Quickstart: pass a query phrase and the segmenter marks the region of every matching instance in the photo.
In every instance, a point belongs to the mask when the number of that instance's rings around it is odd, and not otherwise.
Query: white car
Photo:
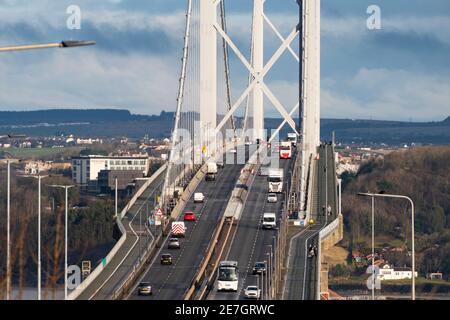
[[[277,201],[277,195],[274,193],[269,193],[267,198],[267,202],[272,203],[276,203]]]
[[[200,203],[204,202],[205,196],[204,197],[203,193],[199,192],[198,193],[194,193],[194,202],[196,203]]]
[[[259,299],[261,294],[261,289],[257,288],[259,287],[252,285],[254,286],[247,286],[247,287],[244,292],[246,298],[251,299]]]

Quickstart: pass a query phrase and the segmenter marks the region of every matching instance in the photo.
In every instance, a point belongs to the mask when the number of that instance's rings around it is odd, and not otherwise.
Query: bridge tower
[[[301,170],[300,203],[300,210],[305,212],[306,208],[307,176],[310,165],[316,153],[316,149],[320,143],[320,27],[321,25],[320,20],[321,4],[320,0],[298,0],[300,11],[300,18],[302,27],[302,31],[300,39],[301,56],[300,71],[300,105],[301,148],[301,159],[302,163]]]
[[[252,55],[253,69],[257,75],[261,75],[264,69],[264,4],[265,0],[254,0],[252,36],[253,41],[252,46]],[[261,84],[263,79],[257,81],[253,90],[253,128],[254,135],[253,140],[259,139],[264,140],[266,139],[264,132],[264,95]]]
[[[253,0],[253,14],[251,52],[249,59],[244,55],[227,32],[225,14],[225,0],[188,0],[188,4],[182,66],[174,128],[172,135],[169,160],[160,205],[164,206],[177,190],[185,188],[202,164],[210,158],[216,158],[221,152],[225,139],[217,139],[230,123],[234,133],[233,139],[235,144],[244,142],[243,138],[237,138],[235,123],[233,117],[237,110],[247,102],[242,132],[252,129],[248,138],[265,140],[264,105],[265,98],[279,113],[284,120],[272,134],[268,142],[278,137],[279,131],[286,125],[300,137],[301,153],[301,168],[296,176],[300,176],[295,198],[301,209],[305,208],[308,170],[312,156],[320,141],[320,0],[297,0],[300,10],[299,22],[292,26],[290,33],[285,37],[280,33],[264,11],[265,0]],[[287,50],[300,65],[300,91],[299,100],[293,108],[288,110],[275,95],[265,81],[266,76]],[[249,75],[249,83],[237,96],[235,100],[231,102],[230,75],[228,60],[228,49],[242,63]],[[274,53],[265,60],[264,43],[266,36],[264,30],[268,25],[281,43]],[[222,85],[218,81],[222,73],[219,67],[225,61],[225,73],[228,101],[224,104],[220,96]],[[300,53],[291,48],[292,43],[300,34]],[[296,123],[293,118],[295,113],[299,114],[300,122]],[[221,41],[223,47],[222,58],[218,46]],[[250,97],[252,102],[252,113],[248,112]],[[189,137],[181,135],[187,131],[193,132]],[[247,116],[251,117],[253,121],[247,121]],[[226,110],[221,109],[225,104]]]
[[[200,63],[199,67],[200,79],[199,101],[200,105],[200,131],[203,157],[208,158],[215,154],[216,142],[215,144],[216,137],[215,132],[217,124],[217,33],[215,26],[217,23],[217,3],[213,0],[204,0],[199,2],[200,10],[199,25],[200,23],[200,37],[199,41],[200,53]]]

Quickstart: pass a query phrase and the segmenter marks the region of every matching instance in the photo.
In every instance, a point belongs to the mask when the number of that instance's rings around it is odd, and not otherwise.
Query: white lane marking
[[[129,223],[129,226],[131,230],[134,234],[136,238],[136,240],[133,244],[129,251],[128,251],[124,257],[113,271],[109,276],[102,284],[89,298],[90,301],[105,285],[112,277],[122,265],[123,263],[134,248],[137,244],[139,240],[139,237],[135,231],[132,227],[131,224],[144,205],[148,200],[155,192],[163,182],[165,180],[163,180],[154,187],[156,188],[151,189],[150,193],[146,199],[141,205]]]

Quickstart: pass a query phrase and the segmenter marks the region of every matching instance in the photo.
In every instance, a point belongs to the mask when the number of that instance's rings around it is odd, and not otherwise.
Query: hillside
[[[140,138],[147,134],[152,137],[160,138],[167,137],[171,134],[174,116],[173,112],[162,112],[158,115],[142,115],[132,114],[129,110],[97,109],[84,110],[80,109],[63,109],[59,110],[49,110],[14,112],[6,111],[0,111],[0,135],[4,134],[15,133],[38,136],[46,136],[66,134],[73,134],[77,136],[113,137],[124,136],[132,138]],[[331,140],[332,131],[336,132],[337,141],[344,143],[384,143],[392,145],[398,145],[415,143],[432,144],[450,144],[450,117],[443,121],[437,122],[410,122],[342,119],[321,119],[321,132],[322,140]],[[278,118],[266,118],[266,127],[269,131],[278,127],[282,120]],[[288,132],[293,131],[286,125],[280,133],[280,137],[285,137]],[[239,117],[238,122],[243,121]]]
[[[375,192],[383,191],[387,193],[411,196],[415,204],[415,216],[416,246],[419,262],[419,269],[421,273],[440,271],[449,276],[450,270],[450,147],[421,147],[403,151],[394,152],[386,156],[384,160],[375,160],[362,165],[358,174],[354,177],[347,177],[344,184],[342,199],[347,242],[354,247],[363,247],[370,238],[371,223],[369,218],[371,213],[371,202],[369,198],[359,197],[355,193],[368,191]],[[375,230],[379,243],[402,244],[410,249],[410,217],[411,211],[409,203],[403,200],[383,199],[376,199],[375,208]],[[409,263],[407,259],[399,257],[398,263]]]

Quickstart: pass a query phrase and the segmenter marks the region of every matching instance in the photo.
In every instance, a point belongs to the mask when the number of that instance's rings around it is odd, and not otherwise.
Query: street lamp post
[[[86,40],[79,41],[75,40],[75,41],[71,40],[69,41],[63,41],[55,43],[24,45],[14,46],[0,47],[0,52],[22,51],[29,50],[41,49],[56,48],[66,48],[86,46],[94,45],[97,43],[94,41],[84,41]]]
[[[37,299],[41,301],[41,247],[41,183],[42,179],[48,177],[48,175],[43,176],[39,175],[37,177],[35,176],[22,176],[25,177],[37,178],[38,180],[38,267],[37,274],[38,282]]]
[[[64,294],[65,300],[67,300],[68,292],[67,280],[68,260],[68,190],[73,187],[75,186],[72,185],[50,185],[50,187],[59,188],[63,188],[65,191],[65,254],[64,283],[65,283],[64,288]]]
[[[341,208],[342,202],[342,179],[338,179],[338,189],[339,193],[338,204],[338,212],[339,210],[338,214],[341,214],[342,206]]]
[[[118,180],[116,176],[115,179],[115,216],[117,220],[118,214]]]
[[[412,199],[410,197],[401,195],[397,195],[382,193],[371,193],[367,192],[369,193],[358,193],[359,196],[377,197],[390,198],[405,199],[409,201],[411,205],[411,222],[412,252],[412,300],[415,300],[416,295],[415,294],[415,229],[414,231],[415,226],[414,219],[415,215],[414,210],[414,203]],[[372,202],[372,211],[374,211],[373,208],[373,199]]]
[[[10,207],[11,199],[11,177],[10,179],[11,171],[11,163],[15,163],[19,160],[11,159],[7,159],[2,161],[7,164],[7,243],[6,266],[6,300],[10,300],[12,270],[11,269],[11,240],[10,236],[11,232],[10,228],[11,216],[11,205]]]

